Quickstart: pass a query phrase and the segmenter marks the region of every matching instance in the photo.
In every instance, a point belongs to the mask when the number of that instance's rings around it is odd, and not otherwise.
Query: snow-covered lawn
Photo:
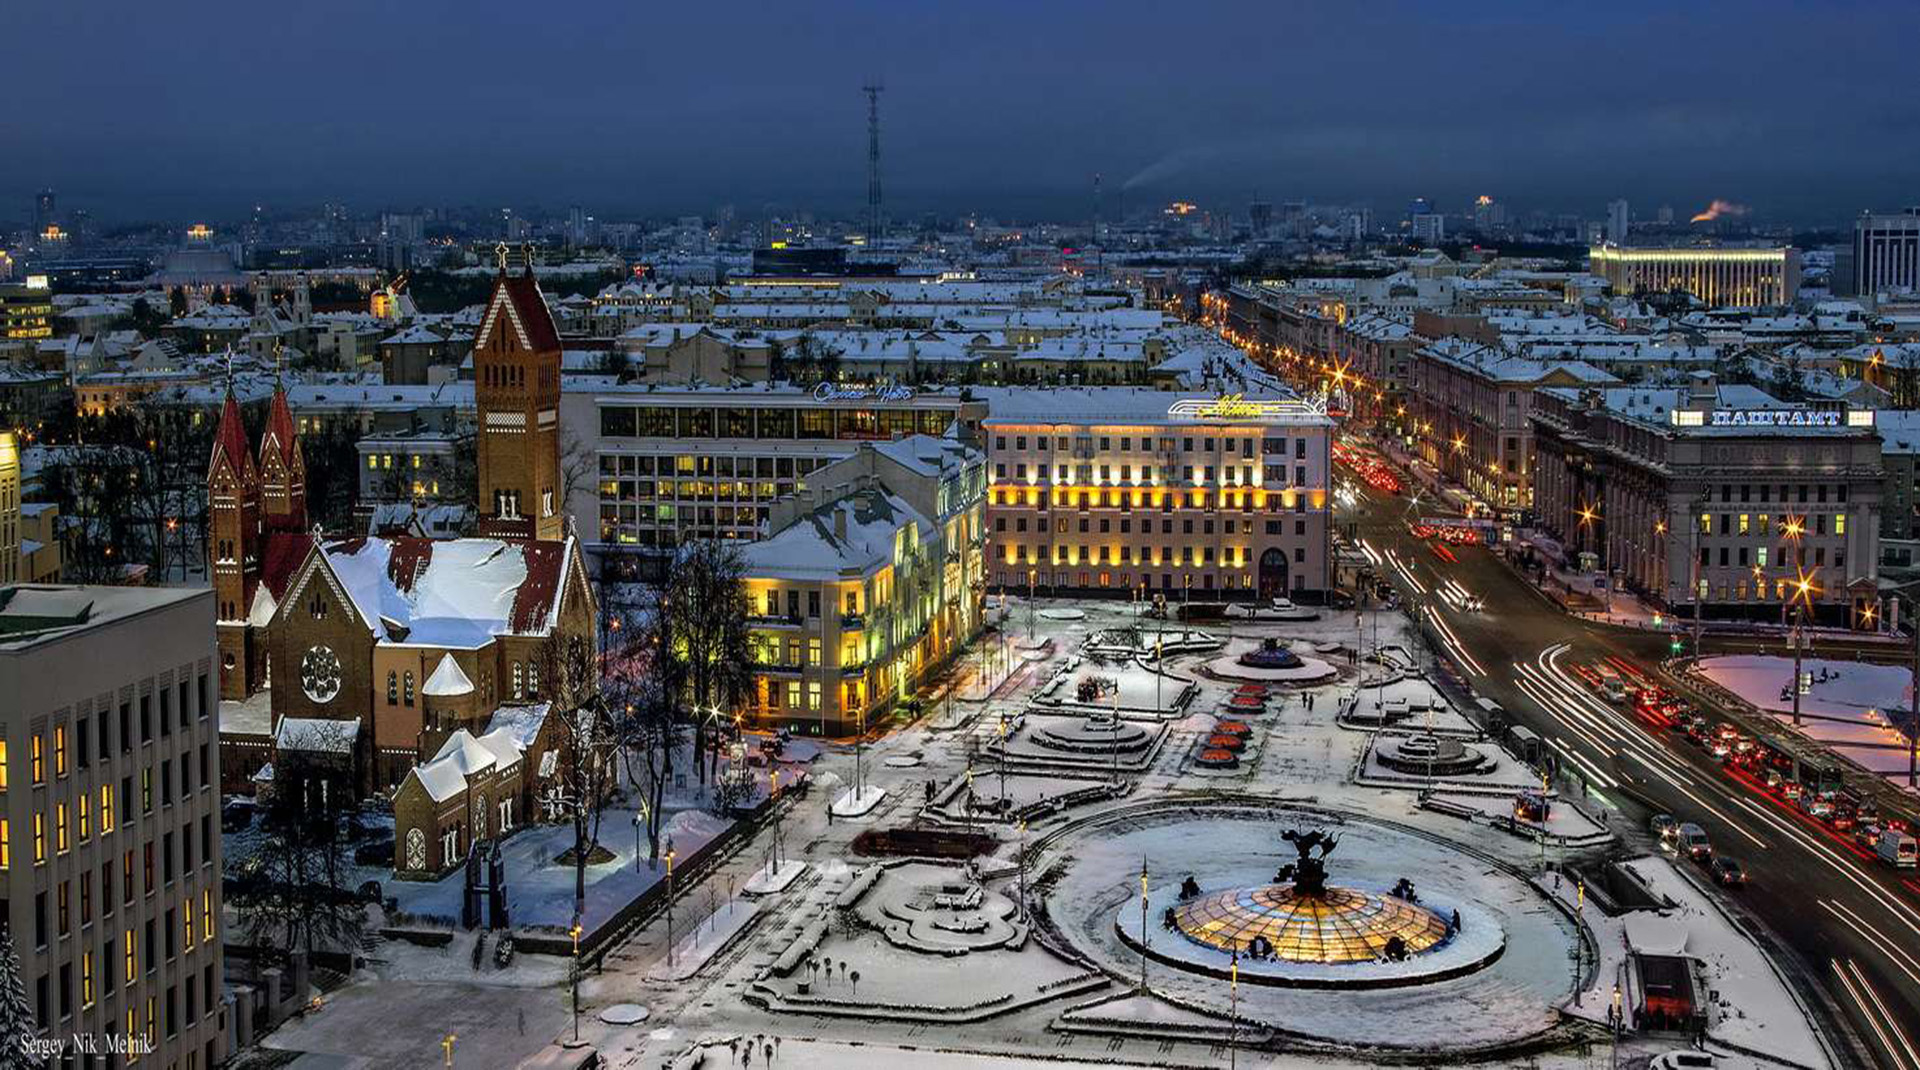
[[[1802,672],[1812,674],[1811,688],[1801,696],[1802,733],[1871,771],[1883,773],[1906,772],[1909,740],[1905,732],[1889,723],[1897,718],[1903,721],[1910,702],[1911,671],[1905,667],[1823,659],[1803,659]],[[1784,656],[1742,655],[1703,659],[1696,671],[1748,704],[1791,724],[1791,693],[1783,694],[1793,675],[1793,659]]]
[[[564,928],[574,923],[575,868],[554,861],[574,845],[572,825],[542,825],[524,829],[502,842],[502,853],[507,873],[508,903],[512,924],[517,928],[533,926]],[[599,843],[613,854],[610,861],[587,866],[584,925],[591,930],[666,876],[666,863],[648,864],[645,837],[640,838],[636,860],[632,809],[609,808],[603,817]],[[384,885],[387,894],[398,899],[402,912],[445,924],[458,923],[465,872],[458,870],[434,882],[388,881]],[[662,853],[670,839],[677,858],[683,859],[728,829],[732,820],[695,810],[685,810],[671,817],[662,830]]]

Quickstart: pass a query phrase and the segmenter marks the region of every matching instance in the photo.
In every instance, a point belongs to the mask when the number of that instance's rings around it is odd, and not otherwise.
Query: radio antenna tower
[[[868,163],[868,199],[867,243],[868,249],[877,249],[880,245],[882,230],[882,189],[880,173],[880,153],[878,99],[885,86],[875,78],[862,88],[869,101],[868,126],[869,130]]]

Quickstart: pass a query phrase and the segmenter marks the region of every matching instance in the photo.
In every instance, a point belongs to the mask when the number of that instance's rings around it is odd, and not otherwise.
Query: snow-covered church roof
[[[575,540],[553,541],[474,539],[437,540],[415,537],[363,537],[327,542],[321,548],[322,564],[375,639],[386,643],[477,649],[498,635],[547,635],[556,622],[570,569],[577,568]]]

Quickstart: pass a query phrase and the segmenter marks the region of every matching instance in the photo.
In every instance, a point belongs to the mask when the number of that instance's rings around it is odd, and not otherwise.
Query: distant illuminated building
[[[214,232],[210,227],[202,223],[196,223],[187,230],[188,241],[206,243],[212,239]]]
[[[1800,253],[1791,247],[1696,248],[1692,247],[1660,248],[1623,247],[1610,242],[1592,247],[1590,254],[1590,273],[1605,279],[1617,294],[1654,293],[1678,290],[1687,292],[1708,305],[1718,307],[1751,307],[1785,305],[1793,301],[1800,279]]]
[[[0,286],[0,339],[14,340],[47,338],[52,336],[52,321],[53,311],[50,292],[44,276],[31,276],[25,285]]]
[[[1854,293],[1865,296],[1898,291],[1911,292],[1920,291],[1920,207],[1910,207],[1897,214],[1864,213],[1856,219],[1853,240],[1853,271]]]

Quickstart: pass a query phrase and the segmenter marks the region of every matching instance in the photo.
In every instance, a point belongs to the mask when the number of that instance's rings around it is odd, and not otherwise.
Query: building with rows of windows
[[[916,690],[928,674],[959,652],[981,627],[984,597],[985,457],[957,436],[919,436],[862,445],[851,455],[815,471],[807,488],[774,507],[772,536],[742,549],[755,649],[756,686],[751,712],[756,722],[805,734],[845,735]]]
[[[944,435],[965,410],[979,411],[959,389],[871,388],[836,384],[808,390],[781,384],[723,387],[669,387],[604,383],[589,389],[568,389],[562,399],[562,423],[577,442],[567,463],[591,464],[596,478],[577,480],[565,504],[580,523],[590,552],[624,546],[652,552],[704,537],[752,541],[769,535],[773,503],[800,491],[814,470],[854,453],[862,443],[883,442],[914,434]],[[590,529],[587,517],[599,517]]]
[[[1542,525],[1558,539],[1569,557],[1591,552],[1599,568],[1618,574],[1618,582],[1662,601],[1677,614],[1781,620],[1803,577],[1809,580],[1812,617],[1834,625],[1870,626],[1880,612],[1876,593],[1883,486],[1881,447],[1873,410],[1817,409],[1781,402],[1754,386],[1717,384],[1703,372],[1688,387],[1538,390],[1532,412],[1537,446],[1535,506]]]
[[[1283,394],[1200,397],[1136,388],[982,389],[988,412],[980,427],[990,464],[988,583],[996,589],[1058,594],[1125,594],[1136,589],[1206,600],[1317,596],[1329,589],[1329,480],[1332,424],[1321,403]]]
[[[0,911],[20,958],[23,986],[43,1037],[122,1038],[138,1055],[137,1064],[204,1070],[224,1060],[227,1028],[222,989],[220,797],[217,782],[217,677],[213,591],[111,587],[0,586],[0,758]],[[130,1065],[136,1060],[126,1052],[83,1065]]]

